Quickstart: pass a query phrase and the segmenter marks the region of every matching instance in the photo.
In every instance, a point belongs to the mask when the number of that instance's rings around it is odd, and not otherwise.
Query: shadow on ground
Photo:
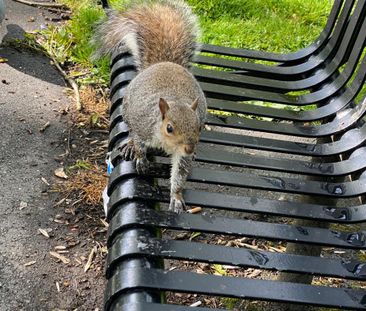
[[[34,51],[28,50],[24,50],[24,48],[17,48],[17,40],[23,38],[25,31],[18,25],[14,24],[6,25],[7,31],[0,44],[0,57],[7,59],[6,64],[19,71],[33,77],[56,85],[65,86],[65,82],[47,57]],[[3,79],[3,78],[0,71],[0,78]]]

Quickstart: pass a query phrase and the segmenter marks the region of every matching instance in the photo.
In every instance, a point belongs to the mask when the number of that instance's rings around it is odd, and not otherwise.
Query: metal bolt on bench
[[[109,230],[106,275],[108,279],[105,298],[105,310],[189,311],[190,307],[166,302],[164,292],[187,293],[352,310],[366,310],[366,290],[356,282],[366,280],[366,262],[362,261],[366,246],[366,232],[362,231],[366,218],[366,205],[364,199],[366,191],[366,126],[364,119],[366,108],[366,99],[359,96],[365,80],[366,62],[364,51],[366,36],[366,1],[335,0],[325,28],[313,44],[295,53],[279,54],[207,45],[203,45],[203,52],[209,52],[210,56],[197,55],[196,63],[213,66],[222,70],[204,69],[193,65],[192,70],[205,91],[210,109],[231,114],[210,113],[206,124],[211,128],[202,133],[196,159],[184,196],[187,205],[204,207],[201,214],[174,214],[158,207],[169,201],[169,190],[164,184],[164,180],[169,178],[169,167],[161,154],[156,154],[154,164],[146,176],[138,175],[132,162],[122,161],[117,148],[127,139],[128,129],[121,116],[122,101],[127,85],[136,74],[133,58],[127,54],[112,55],[111,70],[111,122],[109,148],[114,169],[109,179],[108,192],[110,199],[108,209]],[[162,228],[170,231],[201,232],[211,236],[244,237],[287,244],[287,252],[217,245],[198,241],[178,240],[162,233]],[[201,274],[191,271],[170,270],[166,260],[198,262],[227,265],[242,268],[253,268],[270,273],[278,272],[280,277],[275,280]],[[339,279],[339,286],[298,283],[297,276]],[[271,61],[279,64],[270,66],[220,57],[224,56]],[[256,105],[252,101],[271,102],[271,107]],[[322,246],[336,254],[320,254]],[[202,311],[222,309],[195,308]],[[306,91],[294,96],[294,91]],[[301,108],[313,105],[311,110]]]

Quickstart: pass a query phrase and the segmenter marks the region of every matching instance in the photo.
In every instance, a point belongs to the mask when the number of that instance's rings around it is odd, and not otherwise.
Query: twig
[[[70,144],[71,138],[71,133],[72,129],[70,127],[68,130],[67,145],[67,154],[71,154],[71,144],[70,146],[71,142]]]
[[[70,14],[69,8],[65,6],[64,8],[50,8],[52,7],[47,8],[48,11],[52,13],[59,14],[59,13]]]
[[[79,89],[77,84],[73,79],[69,77],[66,73],[61,67],[60,65],[55,58],[51,56],[51,58],[54,64],[58,70],[62,75],[64,78],[73,89],[75,94],[76,105],[76,109],[79,111],[82,109],[80,99]]]
[[[59,253],[52,251],[48,253],[50,254],[50,255],[60,260],[65,264],[69,264],[70,263],[70,259],[68,259],[68,258],[64,256],[59,254]]]
[[[52,8],[68,8],[63,4],[47,2],[36,2],[24,0],[12,0],[23,4],[24,4],[32,6],[36,6]]]
[[[95,245],[92,249],[90,254],[89,255],[88,260],[85,266],[84,267],[84,272],[87,272],[89,269],[92,263],[94,256],[95,255],[97,251],[97,247]]]
[[[198,301],[190,305],[190,307],[197,307],[201,305],[203,303],[200,301]]]
[[[107,130],[90,130],[90,132],[95,133],[107,134],[110,132]]]

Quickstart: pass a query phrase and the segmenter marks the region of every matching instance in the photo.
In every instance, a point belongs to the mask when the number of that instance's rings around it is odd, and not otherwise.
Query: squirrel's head
[[[172,153],[178,153],[183,156],[188,156],[193,154],[198,141],[201,128],[201,123],[197,113],[198,99],[186,105],[180,105],[168,102],[160,97],[159,104],[162,119],[161,130],[161,134],[165,150]]]

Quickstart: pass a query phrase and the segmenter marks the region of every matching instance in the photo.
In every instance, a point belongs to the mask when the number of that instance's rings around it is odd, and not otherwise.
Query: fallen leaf
[[[76,258],[73,259],[80,265],[82,264],[82,262]]]
[[[276,248],[271,246],[268,246],[269,251],[274,252],[283,253],[287,250],[286,249],[285,247],[279,248],[280,247]]]
[[[64,250],[68,247],[61,245],[56,246],[54,247],[56,251],[57,250]]]
[[[70,259],[69,259],[66,257],[56,252],[51,251],[51,252],[48,253],[51,255],[51,256],[56,258],[60,260],[65,264],[66,264],[70,263]]]
[[[52,206],[55,207],[56,207],[61,204],[67,199],[65,198],[62,199]]]
[[[339,251],[335,250],[334,253],[335,254],[343,254],[346,252],[344,251]]]
[[[25,267],[33,265],[37,262],[35,261],[31,261],[24,264]]]
[[[262,273],[262,270],[256,269],[255,268],[252,272],[247,275],[245,275],[249,278],[254,278],[258,276]]]
[[[69,224],[67,220],[54,219],[53,221],[56,223],[68,225],[66,224]]]
[[[58,292],[60,292],[60,287],[59,282],[56,282],[56,287]]]
[[[44,236],[48,238],[50,238],[50,237],[47,231],[43,229],[39,228],[38,231]]]
[[[226,270],[235,270],[239,268],[235,266],[226,265],[221,266]]]
[[[40,132],[44,132],[50,125],[50,122],[49,121],[45,123],[39,130]]]
[[[27,202],[21,201],[19,205],[19,209],[21,210],[27,207],[28,205],[28,203]]]
[[[105,227],[108,228],[109,226],[109,225],[104,219],[100,219],[100,220]]]
[[[41,179],[47,186],[51,186],[50,185],[47,180],[43,177],[41,177]]]
[[[8,59],[6,58],[0,57],[0,63],[4,63],[8,62]]]
[[[218,264],[214,264],[213,266],[214,272],[215,270],[214,274],[216,275],[220,275],[223,276],[227,275],[227,271],[224,269],[222,265]]]
[[[60,178],[67,179],[68,177],[64,171],[64,168],[59,168],[54,171],[55,176],[59,177]]]
[[[75,209],[73,208],[65,208],[64,211],[66,214],[71,214],[75,216],[76,214],[75,213]]]
[[[195,238],[201,235],[201,232],[193,232],[190,237],[189,240],[191,241]]]

